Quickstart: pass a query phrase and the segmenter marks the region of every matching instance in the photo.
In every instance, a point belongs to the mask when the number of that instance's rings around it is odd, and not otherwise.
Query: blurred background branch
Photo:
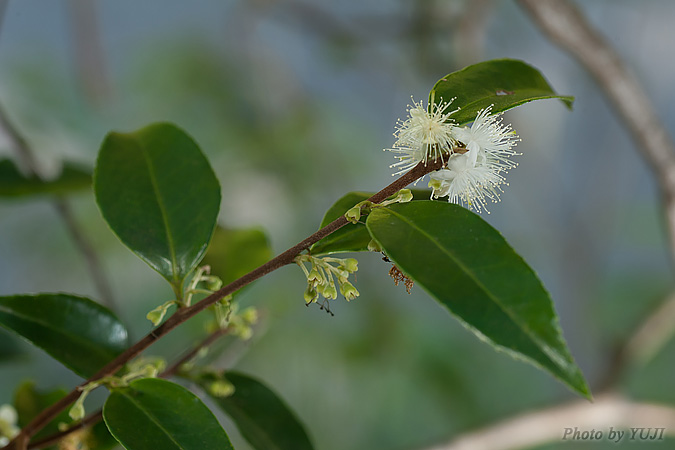
[[[603,395],[596,398],[594,403],[590,404],[585,401],[577,401],[507,419],[502,422],[464,434],[448,444],[431,447],[426,450],[518,450],[561,440],[566,427],[576,428],[581,431],[597,430],[602,432],[602,440],[608,441],[607,431],[612,427],[623,431],[638,427],[650,428],[650,434],[654,428],[665,428],[664,436],[675,436],[675,408],[665,405],[635,402],[618,395]],[[624,435],[622,440],[628,441],[629,437]],[[572,441],[572,435],[568,435],[568,440]]]
[[[622,429],[633,427],[665,427],[667,435],[675,436],[675,408],[669,406],[634,402],[614,392],[623,374],[633,365],[646,363],[669,341],[675,330],[675,292],[671,292],[634,330],[616,349],[598,382],[594,386],[597,397],[594,403],[574,402],[527,413],[515,418],[509,418],[453,438],[449,444],[433,447],[428,450],[514,450],[559,441],[563,436],[564,427],[574,426],[584,430],[598,429],[604,432],[611,427]],[[594,78],[636,142],[636,150],[645,158],[652,170],[660,188],[671,246],[671,254],[675,256],[675,146],[660,118],[640,83],[629,71],[619,55],[573,3],[567,0],[517,0],[523,9],[528,12],[533,22],[555,43],[569,52]]]

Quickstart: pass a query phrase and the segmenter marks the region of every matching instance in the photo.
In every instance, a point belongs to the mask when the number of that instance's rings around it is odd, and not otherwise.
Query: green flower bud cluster
[[[154,326],[159,325],[165,316],[169,308],[173,305],[180,307],[190,306],[193,295],[200,293],[208,295],[218,290],[222,287],[222,281],[218,277],[210,275],[210,266],[208,265],[198,268],[191,280],[186,287],[181,299],[170,300],[162,304],[149,312],[145,317],[152,322]],[[205,283],[205,288],[198,288],[200,283]]]
[[[259,318],[258,311],[253,307],[249,307],[240,312],[238,310],[238,304],[232,302],[232,297],[228,296],[214,304],[213,309],[215,316],[215,321],[210,324],[206,330],[210,333],[214,332],[218,329],[228,329],[229,334],[236,336],[244,340],[250,339],[253,333],[252,326],[256,324]]]
[[[308,284],[304,294],[305,302],[308,304],[317,302],[319,295],[328,300],[337,298],[338,291],[349,301],[359,296],[359,292],[348,279],[350,275],[358,270],[358,261],[353,258],[344,259],[329,257],[319,258],[309,255],[301,255],[296,257],[295,261],[302,269],[306,276]],[[309,264],[310,268],[309,270],[305,264]]]
[[[127,373],[122,376],[108,376],[89,383],[82,387],[78,388],[81,392],[79,397],[70,409],[68,413],[71,418],[75,421],[81,420],[85,415],[84,401],[91,391],[103,385],[112,388],[126,387],[132,380],[143,378],[155,378],[165,369],[166,363],[163,358],[155,357],[142,357],[130,362],[127,366]]]

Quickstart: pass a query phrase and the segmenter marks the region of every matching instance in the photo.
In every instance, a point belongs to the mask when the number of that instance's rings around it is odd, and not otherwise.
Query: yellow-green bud
[[[354,224],[358,223],[359,220],[361,216],[361,209],[360,205],[356,205],[350,209],[345,213],[345,217],[347,221]]]
[[[175,301],[169,301],[157,307],[151,311],[145,317],[152,322],[156,327],[162,320],[167,312],[169,307],[175,303]]]
[[[399,202],[404,203],[411,201],[413,199],[413,195],[410,189],[402,189],[398,194],[398,198]]]
[[[340,285],[340,291],[347,301],[349,301],[359,296],[360,295],[358,291],[351,283],[347,282],[346,282]]]
[[[434,191],[439,190],[441,189],[442,185],[442,181],[437,179],[433,179],[433,178],[429,181],[428,186],[428,187],[432,188]]]
[[[68,413],[71,418],[75,421],[78,421],[82,419],[85,415],[85,410],[81,400],[77,400],[74,404],[70,409]]]
[[[368,244],[368,250],[372,252],[382,252],[382,248],[376,241],[371,239],[369,243]]]
[[[337,297],[337,292],[336,288],[332,285],[328,285],[324,287],[322,294],[325,298],[330,299],[336,299]]]
[[[310,283],[314,282],[317,284],[322,284],[324,279],[320,272],[315,268],[312,268],[307,278]]]
[[[313,302],[316,301],[318,294],[317,289],[316,289],[310,285],[308,285],[308,286],[304,293],[304,299],[308,304]]]
[[[244,321],[245,322],[249,324],[253,324],[257,323],[258,319],[258,312],[255,308],[251,307],[244,309],[240,315],[241,317]]]
[[[357,271],[358,269],[358,262],[359,261],[354,258],[348,258],[344,260],[343,266],[349,273],[353,273]]]
[[[227,397],[233,394],[236,388],[229,382],[225,380],[218,380],[211,383],[208,388],[210,394],[216,397],[222,398]]]

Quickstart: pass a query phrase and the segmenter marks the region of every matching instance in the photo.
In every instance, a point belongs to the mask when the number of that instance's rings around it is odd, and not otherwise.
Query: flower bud
[[[413,195],[410,189],[402,189],[398,194],[398,201],[401,203],[405,203],[410,201],[413,199]]]
[[[340,285],[340,291],[347,301],[349,301],[359,296],[360,295],[357,289],[349,282],[346,282]]]
[[[222,398],[227,397],[233,394],[236,388],[229,382],[225,380],[218,380],[211,383],[208,388],[210,394],[215,397]]]
[[[354,258],[346,258],[343,263],[343,267],[350,273],[355,273],[358,269],[358,260]]]
[[[378,253],[382,252],[382,248],[376,241],[371,239],[369,243],[368,244],[368,250],[372,252],[378,252]]]
[[[345,217],[349,223],[357,224],[361,216],[361,206],[357,205],[348,210],[345,214]]]
[[[316,289],[310,285],[308,285],[308,286],[304,293],[304,299],[306,302],[308,304],[316,301],[318,294],[317,289]]]

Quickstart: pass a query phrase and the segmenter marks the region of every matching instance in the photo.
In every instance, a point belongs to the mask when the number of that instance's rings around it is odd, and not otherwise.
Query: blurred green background
[[[219,223],[232,227],[258,226],[266,230],[276,254],[314,232],[330,204],[349,190],[378,190],[391,181],[391,155],[381,150],[392,145],[395,120],[405,115],[410,98],[425,99],[436,80],[471,63],[500,57],[519,58],[540,69],[560,94],[577,96],[573,112],[556,101],[535,102],[505,114],[521,137],[519,167],[510,173],[504,199],[483,215],[533,267],[552,294],[569,347],[593,388],[605,374],[613,351],[674,286],[658,191],[648,169],[591,78],[569,57],[547,41],[513,1],[372,0],[340,2],[301,0],[96,1],[78,0],[14,0],[5,7],[0,34],[0,103],[31,144],[45,174],[56,174],[64,159],[93,167],[100,142],[109,130],[131,131],[157,121],[172,121],[191,133],[210,160],[224,189]],[[229,345],[216,365],[236,368],[266,381],[302,417],[319,449],[419,449],[523,411],[574,399],[574,395],[544,372],[496,352],[479,341],[417,287],[409,295],[386,275],[390,267],[377,254],[362,254],[357,280],[361,296],[350,303],[334,301],[335,318],[303,304],[304,277],[298,268],[286,267],[262,280],[239,297],[243,305],[256,305],[264,318],[250,343]],[[0,294],[65,291],[98,298],[86,267],[48,198],[0,200]],[[639,77],[669,130],[675,130],[675,60],[669,56],[675,47],[675,3],[666,0],[646,2],[595,0],[581,4],[590,21],[600,28]],[[164,280],[117,241],[100,217],[90,191],[68,198],[77,218],[101,256],[123,319],[136,340],[151,329],[145,313],[172,296]],[[79,378],[48,357],[0,331],[0,346],[10,354],[0,362],[0,404],[10,402],[15,385],[28,377],[44,388],[75,385]],[[621,374],[621,389],[637,400],[674,404],[675,343],[669,342],[646,364]],[[154,346],[149,353],[171,357],[183,351],[203,335],[197,319]],[[615,448],[607,443],[553,444],[544,448]],[[237,449],[248,448],[231,425],[222,420]],[[7,136],[0,136],[0,157],[13,157]],[[673,448],[667,441],[648,448]]]

